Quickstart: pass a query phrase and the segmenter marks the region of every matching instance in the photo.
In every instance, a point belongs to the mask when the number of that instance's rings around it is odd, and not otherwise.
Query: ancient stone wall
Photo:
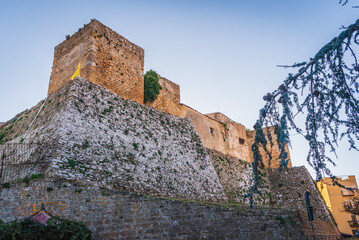
[[[82,64],[81,75],[91,82],[95,83],[107,89],[111,92],[118,94],[123,98],[132,100],[143,104],[143,77],[144,55],[143,49],[132,43],[96,20],[92,21],[55,48],[55,53],[52,72],[49,87],[49,94],[53,92],[67,82],[75,71],[79,62]],[[159,82],[162,87],[156,101],[148,105],[164,112],[184,118],[189,118],[194,126],[200,137],[204,146],[215,150],[249,162],[254,161],[250,149],[254,139],[254,134],[248,130],[242,125],[233,121],[221,113],[214,113],[204,115],[186,105],[180,103],[180,90],[178,85],[168,80],[163,77],[159,76]],[[273,148],[273,159],[271,167],[278,167],[279,163],[277,159],[279,155],[278,148],[276,141],[273,141],[275,145]],[[269,168],[268,159],[264,159],[265,165]],[[291,166],[290,159],[288,166]]]
[[[218,112],[213,113],[205,114],[207,116],[220,122],[225,123],[233,123],[235,122],[228,117],[222,113]]]
[[[255,195],[254,199],[255,205],[271,207],[297,208],[306,212],[306,205],[304,197],[305,193],[309,192],[312,205],[313,206],[315,219],[319,219],[327,222],[332,223],[332,219],[320,194],[312,180],[309,173],[306,168],[303,166],[283,169],[279,173],[277,169],[262,169],[262,179],[263,177],[261,192],[263,193]],[[243,195],[249,192],[253,180],[252,165],[242,160],[213,150],[207,149],[215,169],[218,175],[223,188],[229,200],[242,203],[243,199]]]
[[[314,239],[311,223],[308,216],[307,212],[303,211],[298,211],[300,220],[301,224],[302,222],[303,230],[304,234],[308,240],[313,240],[318,239],[329,240],[333,239],[334,240],[342,240],[342,238],[339,231],[337,227],[336,227],[332,224],[325,221],[323,221],[319,219],[314,219],[312,222],[315,234],[315,238]]]
[[[169,113],[177,116],[181,116],[182,112],[182,109],[180,105],[180,86],[174,83],[163,77],[159,76],[159,84],[161,85],[162,89],[161,89],[157,99],[152,103],[149,105],[166,113]]]
[[[2,182],[14,181],[25,174],[34,174],[43,173],[47,176],[72,180],[79,180],[85,183],[95,184],[112,188],[124,188],[135,192],[190,199],[219,201],[226,198],[212,163],[195,130],[189,121],[154,109],[132,101],[121,99],[118,95],[110,93],[104,88],[79,78],[74,81],[69,82],[62,88],[50,95],[32,128],[28,132],[28,137],[24,136],[27,118],[22,117],[6,136],[10,143],[18,143],[23,137],[25,142],[42,144],[45,149],[51,149],[51,155],[46,157],[47,161],[47,167],[33,169],[34,172],[15,170],[9,166],[19,163],[14,163],[11,156],[5,161],[4,172]],[[35,166],[38,162],[25,158],[21,165],[31,166]],[[34,113],[36,109],[30,109]]]
[[[312,206],[314,210],[314,218],[323,220],[331,223],[333,222],[325,203],[321,197],[321,196],[307,169],[303,166],[299,167],[295,167],[286,169],[282,169],[280,173],[277,169],[267,169],[267,180],[270,186],[270,194],[271,198],[270,201],[272,206],[281,207],[293,208],[294,207],[299,209],[306,212],[306,205],[304,197],[305,193],[308,192],[310,193],[310,201]]]
[[[227,196],[229,201],[235,201],[233,202],[243,203],[243,195],[249,193],[252,184],[253,176],[253,170],[251,164],[243,160],[222,153],[211,149],[206,149],[209,155],[216,171],[223,188]],[[264,187],[262,190],[262,194],[255,194],[254,201],[255,206],[270,206],[270,197],[269,199],[270,191],[267,179],[264,183]],[[248,201],[245,203],[248,204]]]
[[[24,211],[28,202],[33,210],[33,205],[49,200],[59,206],[73,206],[65,216],[77,220],[83,220],[98,236],[119,237],[127,237],[133,234],[129,229],[136,229],[136,237],[148,231],[148,238],[171,232],[175,238],[189,232],[196,234],[202,231],[209,236],[242,237],[267,236],[267,230],[252,230],[253,223],[262,220],[266,223],[260,229],[272,229],[268,239],[287,238],[298,235],[283,235],[282,230],[278,230],[278,222],[270,222],[274,219],[280,222],[292,222],[294,215],[274,216],[270,210],[266,209],[261,212],[254,212],[226,210],[199,205],[173,205],[172,202],[162,210],[168,202],[152,202],[149,206],[144,197],[121,200],[122,193],[111,194],[120,189],[138,193],[193,200],[218,201],[235,201],[235,207],[241,203],[243,194],[247,193],[251,183],[252,175],[249,163],[225,154],[204,148],[200,138],[189,120],[177,117],[128,100],[124,100],[102,87],[79,78],[66,84],[36,106],[11,120],[2,131],[7,142],[0,145],[6,158],[1,167],[1,183],[10,182],[10,189],[3,189],[0,194],[1,209],[11,209],[7,211],[1,211],[1,218],[6,221],[13,219],[15,212]],[[327,222],[316,224],[322,229],[333,227],[331,220],[307,171],[303,168],[284,169],[279,174],[276,169],[268,169],[263,172],[264,186],[261,196],[255,196],[255,203],[262,206],[271,207],[297,208],[305,210],[304,193],[310,191],[316,221]],[[33,189],[23,185],[24,178],[40,173],[51,179]],[[126,209],[142,209],[137,215],[131,212],[113,209],[113,205]],[[44,103],[44,107],[27,133],[27,127]],[[207,119],[209,124],[223,124],[207,116],[195,113]],[[29,146],[24,157],[17,145]],[[183,238],[196,238],[203,235],[187,235]],[[21,199],[21,206],[12,200],[13,196],[17,199]],[[178,218],[177,208],[186,213]],[[108,205],[111,209],[98,207],[100,204]],[[139,217],[145,216],[146,222],[140,222]],[[161,209],[148,213],[146,209]],[[179,221],[184,228],[175,227]],[[59,179],[73,182],[64,184]],[[121,215],[111,215],[112,210]],[[225,227],[230,225],[233,233]],[[124,196],[134,196],[125,192]],[[121,218],[127,219],[124,225]],[[86,211],[86,218],[81,214]],[[117,228],[111,227],[113,222]],[[125,227],[119,229],[118,224]],[[189,222],[184,219],[194,219]],[[216,224],[210,219],[216,219]],[[298,226],[292,231],[298,231]],[[168,228],[162,227],[172,225]]]
[[[96,50],[94,46],[94,37],[95,33],[91,23],[86,25],[86,27],[79,29],[79,31],[72,35],[72,37],[68,38],[62,43],[55,47],[54,52],[54,56],[52,70],[49,83],[48,94],[52,93],[63,86],[67,82],[71,80],[71,77],[75,72],[80,62],[82,64],[80,73],[84,77],[90,80],[92,68],[95,63],[91,64],[94,60],[94,55],[96,54]]]
[[[205,115],[204,115],[188,106],[183,104],[181,104],[182,109],[182,113],[181,117],[189,119],[193,125],[200,137],[204,146],[207,148],[216,150],[220,152],[227,153],[227,148],[226,139],[228,136],[228,130],[225,124],[215,120]]]
[[[251,151],[251,147],[254,141],[255,132],[246,129],[244,125],[235,122],[223,114],[222,113],[202,114],[195,110],[181,103],[182,110],[181,117],[189,118],[199,135],[205,147],[231,156],[248,162],[253,162],[253,156]],[[263,157],[263,162],[266,167],[277,168],[280,166],[279,158],[279,150],[275,134],[274,133],[274,128],[270,128],[271,135],[273,139],[273,146],[272,148],[268,142],[268,147],[272,155],[271,163],[269,166],[269,159],[261,148],[261,153]],[[288,146],[285,147],[288,154],[288,168],[292,167]]]
[[[118,94],[123,98],[132,100],[141,103],[143,102],[143,79],[144,57],[144,50],[126,39],[96,20],[92,21],[55,48],[53,67],[51,75],[48,93],[50,94],[62,86],[67,82],[75,71],[80,61],[81,63],[81,75],[88,80],[104,87],[114,93]]]
[[[280,162],[279,157],[280,155],[279,146],[277,142],[277,136],[275,133],[275,127],[272,127],[268,128],[264,128],[263,130],[266,135],[267,144],[267,148],[270,153],[272,157],[271,161],[265,152],[261,146],[260,148],[260,152],[263,159],[263,163],[266,168],[276,168],[280,167]],[[251,163],[254,159],[252,154],[251,153],[251,147],[254,142],[255,136],[255,131],[253,130],[248,130],[246,133],[247,136],[246,139],[248,143],[248,150],[250,153],[249,157],[250,155]],[[288,155],[287,160],[288,160],[287,167],[290,168],[292,167],[292,164],[288,144],[287,146],[286,144],[285,149]],[[270,142],[267,135],[269,130],[270,136],[271,134],[273,146],[271,146]]]
[[[217,113],[207,114],[205,115],[211,118],[222,123],[224,127],[224,132],[225,146],[226,152],[222,153],[228,154],[234,157],[250,162],[252,158],[251,155],[252,154],[249,150],[249,145],[248,147],[249,142],[246,137],[246,129],[244,125],[235,122],[223,114],[218,112]]]
[[[235,239],[306,239],[300,220],[296,211],[281,209],[265,209],[243,210],[239,207],[234,205],[213,205],[177,200],[162,199],[154,197],[129,193],[125,191],[114,191],[97,187],[83,186],[66,181],[43,179],[45,180],[33,180],[27,186],[25,183],[11,184],[9,188],[0,189],[0,218],[5,222],[31,215],[34,211],[39,210],[43,207],[54,215],[62,215],[69,219],[83,222],[93,233],[93,239]]]

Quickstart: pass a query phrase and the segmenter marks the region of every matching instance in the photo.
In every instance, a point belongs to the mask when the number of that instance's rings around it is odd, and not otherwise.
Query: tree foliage
[[[162,88],[158,81],[159,81],[159,79],[158,75],[155,71],[151,70],[150,70],[148,71],[147,71],[144,77],[144,103],[150,102],[150,103],[155,101],[156,100],[159,93],[159,92]]]
[[[84,224],[75,222],[67,219],[63,219],[59,217],[55,216],[47,221],[46,225],[40,223],[36,221],[29,218],[26,218],[20,221],[15,220],[11,222],[5,223],[0,222],[0,240],[33,240],[38,239],[59,240],[63,239],[70,240],[91,240],[91,232]]]
[[[307,160],[310,166],[314,168],[318,179],[322,179],[323,173],[329,176],[335,181],[336,177],[331,172],[327,164],[335,165],[334,161],[328,156],[328,151],[335,154],[339,141],[343,138],[347,139],[351,149],[358,150],[356,143],[359,138],[359,85],[358,81],[359,73],[359,67],[356,55],[356,51],[359,44],[359,18],[355,23],[347,27],[336,37],[319,50],[315,56],[304,62],[281,67],[298,69],[295,74],[290,74],[277,89],[262,98],[267,103],[260,111],[259,118],[254,126],[256,132],[255,141],[251,148],[254,157],[253,168],[253,184],[249,193],[245,195],[244,199],[249,198],[251,207],[253,203],[253,194],[260,193],[261,185],[261,175],[260,170],[263,166],[262,156],[259,151],[261,147],[271,162],[271,155],[267,145],[269,139],[271,143],[272,136],[269,130],[263,130],[264,127],[277,126],[276,132],[280,153],[279,159],[281,168],[286,167],[288,162],[285,146],[290,143],[289,134],[292,130],[303,136],[309,144],[309,149]],[[300,126],[299,121],[295,121],[301,114],[305,119],[304,125]],[[345,5],[348,1],[340,1]]]

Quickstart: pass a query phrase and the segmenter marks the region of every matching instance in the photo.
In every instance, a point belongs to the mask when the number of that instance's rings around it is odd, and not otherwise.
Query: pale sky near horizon
[[[54,47],[63,41],[67,34],[72,34],[94,17],[145,50],[145,70],[154,69],[161,75],[180,85],[181,91],[181,102],[203,113],[221,112],[235,121],[243,124],[248,128],[252,128],[264,103],[262,96],[278,87],[290,71],[275,67],[279,64],[290,64],[307,60],[341,31],[339,27],[353,24],[359,16],[359,9],[351,7],[359,4],[359,0],[349,1],[347,6],[342,7],[338,4],[339,0],[307,0],[297,1],[279,0],[275,1],[257,0],[248,1],[190,0],[177,1],[171,0],[138,0],[68,1],[20,1],[0,0],[0,24],[1,28],[0,51],[1,92],[0,97],[0,122],[5,122],[20,112],[33,106],[46,96],[53,58]],[[330,167],[335,175],[355,175],[359,179],[359,152],[348,151],[348,145],[343,141],[338,152],[337,167]],[[306,162],[307,143],[294,134],[292,141],[291,157],[294,166],[306,165],[314,178],[313,171]]]

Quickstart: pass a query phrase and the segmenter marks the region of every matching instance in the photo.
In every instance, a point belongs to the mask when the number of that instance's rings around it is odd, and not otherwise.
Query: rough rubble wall
[[[263,163],[266,168],[276,168],[280,167],[280,162],[279,157],[280,153],[279,148],[277,141],[277,136],[274,131],[275,131],[275,127],[269,127],[271,128],[267,128],[263,129],[264,133],[264,134],[268,135],[267,134],[268,129],[270,133],[273,140],[272,141],[273,145],[271,148],[270,143],[270,142],[267,136],[266,137],[268,150],[270,151],[272,156],[272,159],[269,163],[269,158],[264,156],[266,156],[266,154],[262,147],[261,149],[260,147],[260,152],[263,157]],[[248,130],[247,133],[247,139],[249,151],[251,154],[251,147],[254,142],[255,136],[255,131]],[[288,155],[288,163],[287,167],[290,168],[292,167],[292,164],[289,151],[288,144],[287,146],[286,144],[285,149]],[[251,161],[252,163],[253,159],[253,156],[254,155],[250,154]]]
[[[55,158],[57,153],[57,147],[62,133],[58,131],[61,124],[61,118],[65,104],[67,88],[63,88],[51,95],[46,99],[41,101],[34,107],[19,114],[9,121],[4,124],[0,131],[0,182],[9,182],[35,174],[45,172],[50,164],[51,159]],[[37,116],[35,121],[32,120]]]
[[[301,225],[297,212],[283,209],[267,209],[239,210],[226,206],[215,206],[177,200],[160,199],[155,197],[132,194],[124,191],[112,191],[95,187],[81,186],[68,182],[43,179],[31,181],[28,186],[23,183],[10,185],[10,188],[0,189],[0,219],[6,222],[29,215],[34,212],[34,208],[40,210],[41,206],[56,215],[62,215],[71,220],[81,221],[92,230],[94,239],[277,239],[307,239],[303,234],[304,230]]]
[[[311,203],[314,209],[314,213],[315,219],[319,219],[331,223],[332,222],[325,204],[321,197],[306,168],[304,166],[284,169],[280,172],[276,169],[265,169],[262,174],[263,180],[262,182],[263,186],[261,195],[256,195],[254,199],[256,205],[271,207],[298,208],[303,211],[306,211],[306,205],[304,195],[307,191],[310,192]],[[230,201],[235,201],[241,203],[244,194],[249,192],[253,176],[251,165],[241,160],[219,152],[207,149],[209,155],[218,175],[224,190]]]
[[[295,167],[288,169],[284,169],[279,172],[275,169],[267,169],[267,175],[268,181],[270,185],[271,195],[271,202],[273,206],[281,207],[296,208],[301,210],[306,211],[306,204],[304,198],[305,193],[308,191],[310,194],[310,202],[313,207],[314,211],[314,218],[323,220],[329,222],[333,222],[326,207],[325,203],[322,199],[319,192],[310,175],[306,168],[303,166],[301,167]]]
[[[48,124],[52,128],[42,127],[35,131],[29,131],[28,136],[35,136],[37,132],[43,138],[42,143],[54,149],[51,160],[51,167],[47,168],[46,175],[52,177],[58,177],[107,186],[111,188],[122,188],[136,192],[189,199],[206,200],[222,200],[226,198],[212,164],[199,137],[189,121],[128,100],[121,99],[118,95],[110,93],[104,88],[79,78],[52,94],[49,100],[53,99],[45,108],[41,114],[45,114],[43,120],[48,119]],[[56,130],[57,145],[53,146],[52,129]],[[5,175],[17,177],[17,172],[10,171]],[[45,109],[49,110],[49,115],[46,115]],[[62,106],[58,110],[57,105]]]
[[[114,93],[119,94],[122,98],[129,99],[141,103],[143,102],[143,79],[144,57],[144,50],[126,39],[96,20],[92,20],[89,24],[86,25],[71,37],[56,47],[55,51],[52,74],[51,74],[48,94],[55,91],[67,82],[75,71],[81,60],[81,75],[90,81],[102,86]],[[80,56],[80,47],[81,49],[81,59]]]
[[[248,187],[251,175],[248,163],[214,151],[204,149],[196,132],[188,120],[175,117],[131,101],[124,100],[102,88],[83,79],[76,79],[49,96],[43,109],[25,137],[25,130],[41,106],[42,102],[33,108],[19,115],[0,129],[8,143],[26,142],[30,146],[37,146],[46,151],[32,162],[25,157],[25,162],[6,162],[1,182],[12,181],[11,186],[17,185],[13,181],[26,175],[44,173],[48,177],[53,177],[52,181],[35,189],[24,186],[23,191],[16,188],[2,189],[1,195],[1,209],[12,209],[3,215],[5,221],[16,216],[15,212],[22,211],[12,198],[21,199],[21,206],[26,207],[26,203],[37,204],[49,199],[54,202],[75,206],[66,217],[78,216],[74,219],[83,219],[82,212],[86,212],[87,222],[96,232],[119,236],[129,236],[128,229],[139,229],[137,234],[142,234],[144,230],[152,231],[153,225],[148,230],[147,225],[137,225],[138,218],[130,214],[129,219],[126,223],[136,223],[118,231],[118,217],[105,220],[103,211],[115,211],[86,205],[94,199],[94,204],[106,204],[109,200],[112,207],[116,203],[122,206],[119,199],[105,198],[113,189],[123,189],[140,193],[199,200],[220,200],[227,199],[225,194],[229,195],[229,200],[240,202],[240,197]],[[280,176],[276,170],[268,169],[265,174],[266,190],[263,198],[256,197],[256,203],[262,205],[305,209],[304,192],[310,191],[316,219],[331,222],[323,204],[305,168],[284,169]],[[257,215],[249,213],[239,223],[238,217],[241,213],[222,214],[215,210],[198,218],[198,214],[209,207],[197,208],[190,212],[186,215],[180,220],[175,217],[177,212],[169,220],[167,212],[157,218],[149,218],[150,225],[162,218],[164,225],[175,224],[184,219],[193,219],[197,224],[184,222],[186,229],[175,229],[173,234],[183,234],[188,231],[199,233],[192,227],[202,223],[201,229],[212,236],[236,236],[240,237],[266,236],[265,232],[254,230],[250,227],[265,217],[275,218],[266,210]],[[52,198],[50,194],[64,185],[55,183],[59,177],[75,181],[74,185]],[[234,232],[218,230],[211,219],[224,219],[220,229],[229,224]],[[92,189],[91,185],[99,185],[104,188],[92,194],[81,195],[81,191]],[[162,234],[169,231],[159,226],[153,234]],[[138,205],[131,205],[126,208],[138,209]],[[169,205],[166,211],[173,211],[173,205]],[[254,220],[247,225],[248,217]],[[115,228],[107,223],[115,222]],[[88,219],[89,214],[96,214]],[[320,223],[318,226],[329,227]],[[230,235],[235,232],[240,235]],[[158,235],[148,235],[149,238]],[[264,224],[263,229],[269,227]],[[142,211],[139,216],[144,216]],[[239,225],[241,230],[236,230]]]
[[[223,188],[227,196],[229,201],[235,201],[233,202],[243,203],[243,195],[249,192],[252,182],[253,176],[253,172],[251,164],[247,162],[219,152],[211,149],[207,149],[207,151],[215,168]],[[269,201],[270,191],[268,188],[268,181],[265,179],[263,191],[261,195],[255,193],[254,201],[255,205],[264,206],[270,206]]]

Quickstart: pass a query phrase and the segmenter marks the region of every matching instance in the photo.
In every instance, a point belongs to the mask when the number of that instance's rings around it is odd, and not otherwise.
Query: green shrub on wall
[[[84,224],[61,218],[55,216],[47,221],[46,226],[40,223],[29,218],[26,218],[20,221],[14,221],[6,223],[2,223],[0,220],[0,240],[33,240],[37,239],[58,240],[91,240],[91,232]]]
[[[147,71],[144,77],[144,103],[150,102],[151,103],[155,101],[156,100],[159,93],[159,92],[162,88],[158,81],[159,81],[159,79],[158,75],[155,71],[151,70],[150,70],[148,71]]]

